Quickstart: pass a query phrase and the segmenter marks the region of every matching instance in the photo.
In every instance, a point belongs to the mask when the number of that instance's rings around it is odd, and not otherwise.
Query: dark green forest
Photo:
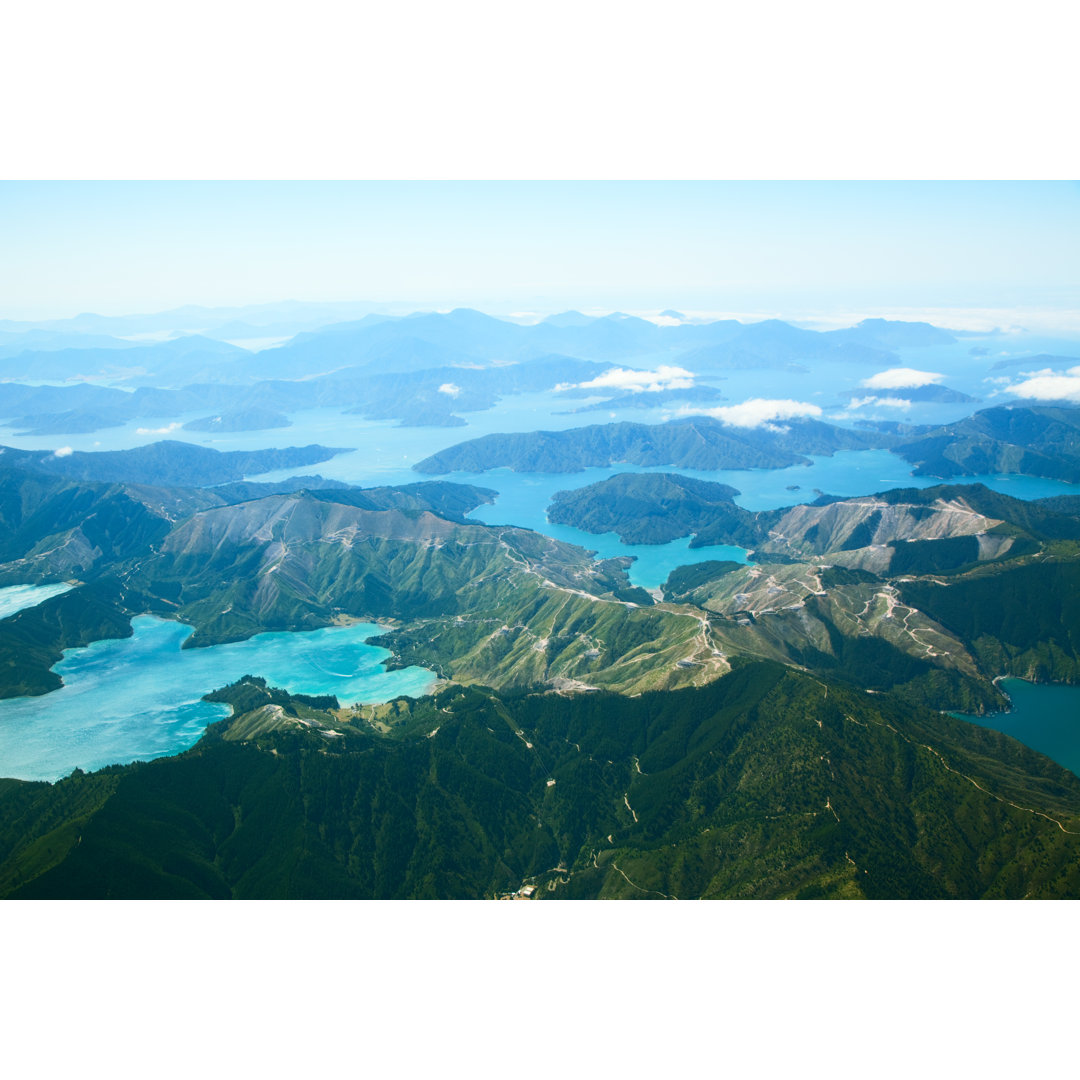
[[[531,885],[537,898],[859,897],[878,898],[1060,897],[1080,890],[1080,779],[1011,739],[885,695],[870,695],[771,663],[750,663],[707,687],[629,697],[606,693],[568,696],[532,691],[511,695],[455,685],[429,698],[343,713],[326,700],[294,698],[250,677],[214,696],[234,702],[235,716],[212,726],[193,749],[176,757],[72,775],[56,784],[0,781],[0,895],[15,898],[476,898],[509,895]]]

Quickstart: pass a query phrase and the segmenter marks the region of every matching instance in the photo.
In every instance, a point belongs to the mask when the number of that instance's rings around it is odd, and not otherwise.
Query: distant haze
[[[803,319],[843,315],[848,325],[869,313],[955,325],[951,310],[979,326],[1062,322],[1080,284],[1080,187],[1070,182],[985,182],[339,182],[0,182],[0,230],[5,254],[0,264],[0,318],[41,320],[89,312],[115,315],[168,309],[184,303],[218,307],[292,298],[301,301],[350,302],[423,308],[476,307],[499,315],[540,316],[563,310],[696,313]]]

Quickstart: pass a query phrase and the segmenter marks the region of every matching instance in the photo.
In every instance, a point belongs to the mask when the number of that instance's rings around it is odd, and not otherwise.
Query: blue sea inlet
[[[964,714],[953,714],[961,718],[1009,735],[1080,776],[1080,686],[1061,684],[1037,684],[1014,678],[1001,680],[1000,687],[1010,698],[1010,712],[977,717]]]
[[[63,678],[65,686],[44,696],[0,700],[0,776],[31,780],[56,780],[78,767],[87,770],[178,753],[195,744],[209,723],[229,715],[228,705],[200,701],[202,695],[248,674],[261,675],[271,684],[299,694],[336,694],[342,704],[382,702],[401,695],[422,696],[435,683],[434,673],[416,666],[389,672],[380,665],[390,652],[365,642],[383,629],[370,623],[301,632],[264,633],[241,642],[184,650],[180,647],[192,627],[146,615],[132,619],[133,637],[98,641],[87,647],[68,650],[53,670]]]

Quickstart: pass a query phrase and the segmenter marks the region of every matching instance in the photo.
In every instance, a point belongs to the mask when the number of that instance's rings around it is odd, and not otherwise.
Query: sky
[[[403,301],[429,307],[471,306],[502,313],[520,310],[604,309],[782,313],[915,308],[1068,308],[1080,291],[1080,184],[1067,181],[438,181],[28,181],[0,181],[0,317],[20,319],[154,311],[189,303],[224,306],[289,299]]]
[[[104,0],[93,8],[60,0],[13,11],[0,91],[10,104],[0,145],[0,318],[56,318],[87,311],[119,315],[189,304],[236,305],[292,299],[400,302],[441,309],[468,304],[497,314],[568,309],[833,317],[889,312],[1074,310],[1080,275],[1080,143],[1064,134],[1073,128],[1073,36],[1064,31],[1064,3],[1029,0],[1020,18],[1010,8],[913,0],[900,13],[847,0],[740,5],[670,0],[662,16],[641,0],[550,0],[545,5],[405,0],[390,6],[311,0],[302,13],[252,0],[193,0],[182,7]]]

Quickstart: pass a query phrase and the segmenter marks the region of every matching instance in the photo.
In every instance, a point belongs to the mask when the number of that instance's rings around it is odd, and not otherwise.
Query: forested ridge
[[[641,695],[496,694],[481,688],[451,687],[425,699],[346,711],[245,680],[217,695],[234,702],[235,716],[212,726],[193,749],[176,757],[74,775],[54,784],[0,782],[0,894],[11,897],[483,898],[534,890],[537,898],[856,897],[1047,897],[1076,895],[1080,881],[1080,780],[1012,739],[884,695],[872,696],[771,663],[752,663],[707,687]]]

